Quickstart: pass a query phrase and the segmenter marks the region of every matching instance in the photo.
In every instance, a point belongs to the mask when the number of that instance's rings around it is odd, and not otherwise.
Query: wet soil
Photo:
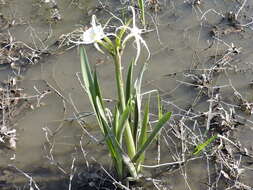
[[[148,27],[155,30],[143,35],[151,51],[151,57],[145,79],[143,90],[159,89],[163,100],[164,109],[173,111],[173,116],[169,124],[163,131],[159,149],[156,143],[151,147],[145,164],[150,166],[163,163],[182,162],[158,167],[144,168],[145,179],[131,187],[147,189],[252,189],[253,139],[253,96],[252,78],[253,66],[252,60],[253,42],[252,38],[253,32],[253,3],[247,0],[244,6],[244,1],[151,1],[146,2]],[[79,56],[76,45],[68,42],[70,34],[76,35],[82,29],[89,27],[91,15],[95,13],[103,25],[109,17],[108,10],[120,15],[120,8],[125,7],[118,1],[107,1],[102,5],[97,1],[77,1],[11,0],[9,1],[0,1],[0,82],[1,129],[0,137],[3,141],[0,151],[0,189],[29,189],[32,185],[33,189],[69,189],[70,183],[73,189],[116,189],[115,181],[103,172],[102,165],[112,172],[110,159],[95,122],[95,118],[89,114],[92,110],[79,82],[77,75],[80,70]],[[97,69],[105,97],[113,100],[115,96],[113,69],[110,58],[101,54],[91,45],[86,48],[91,62]],[[220,136],[198,156],[192,155],[195,147],[214,135]],[[135,47],[129,47],[123,61],[127,63],[135,53]],[[156,106],[154,101],[152,104],[154,115]],[[108,102],[108,106],[112,106],[115,102]]]

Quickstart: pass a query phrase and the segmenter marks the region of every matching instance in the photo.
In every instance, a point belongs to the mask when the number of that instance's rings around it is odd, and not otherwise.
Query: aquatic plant
[[[123,23],[119,18],[115,16],[122,24],[115,32],[115,39],[111,40],[108,36],[101,31],[102,27],[99,25],[95,24],[95,20],[92,20],[92,28],[99,26],[98,35],[93,28],[88,32],[95,34],[84,37],[89,37],[88,42],[93,40],[108,53],[112,56],[114,64],[118,101],[113,111],[106,108],[102,96],[96,70],[92,72],[88,59],[85,48],[81,45],[80,50],[81,67],[85,90],[87,92],[89,99],[94,111],[100,128],[105,140],[118,175],[121,180],[126,177],[130,177],[133,179],[138,179],[141,169],[141,165],[145,157],[145,152],[156,136],[169,119],[171,115],[171,111],[164,114],[161,111],[161,103],[158,104],[159,115],[159,119],[155,126],[149,128],[150,124],[149,119],[149,100],[146,102],[144,111],[142,108],[142,100],[141,87],[143,74],[148,64],[144,63],[140,72],[135,81],[133,81],[133,73],[134,67],[137,63],[140,55],[142,45],[146,48],[149,55],[149,50],[147,44],[141,36],[142,30],[137,27],[135,21],[135,11],[133,7],[130,7],[133,17],[127,24]],[[124,53],[125,47],[128,42],[136,43],[137,52],[136,56],[129,65],[126,80],[123,79],[122,66],[122,57]],[[130,25],[132,20],[132,28]]]

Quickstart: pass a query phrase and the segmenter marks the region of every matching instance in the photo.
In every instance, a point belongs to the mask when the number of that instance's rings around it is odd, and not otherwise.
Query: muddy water
[[[53,86],[62,97],[53,91],[41,100],[40,106],[36,106],[37,100],[33,100],[34,109],[29,109],[18,116],[17,121],[18,138],[17,151],[1,150],[0,166],[5,167],[8,163],[28,171],[39,166],[44,168],[57,166],[69,172],[73,158],[77,158],[78,163],[85,163],[80,147],[81,141],[89,161],[92,157],[99,163],[109,163],[105,146],[99,145],[91,138],[86,135],[81,136],[85,133],[77,122],[62,121],[74,116],[75,113],[91,111],[87,98],[83,92],[75,73],[81,71],[77,49],[75,48],[58,55],[46,57],[38,64],[31,66],[23,72],[21,85],[29,95],[35,95],[40,92],[51,88],[46,84]],[[217,14],[211,13],[206,14],[207,23],[200,25],[201,15],[209,9],[214,9],[218,12],[224,14],[230,11],[238,10],[238,5],[229,1],[211,1],[205,2],[198,8],[194,7],[188,3],[181,1],[160,1],[162,10],[156,15],[159,21],[158,33],[152,32],[144,35],[151,52],[150,64],[145,76],[144,90],[159,88],[165,100],[174,103],[168,105],[168,109],[178,112],[176,105],[184,109],[196,102],[193,107],[200,111],[208,111],[208,104],[205,99],[197,100],[198,91],[179,81],[185,81],[183,75],[186,70],[193,69],[197,65],[205,69],[209,59],[220,51],[228,49],[221,41],[208,49],[213,40],[209,33],[211,29],[210,24],[217,24],[221,18]],[[11,28],[10,32],[16,41],[24,41],[32,46],[36,45],[43,48],[50,45],[63,34],[70,32],[81,24],[85,25],[89,23],[89,14],[97,3],[93,1],[57,1],[62,20],[56,23],[50,23],[50,11],[47,6],[33,0],[12,0],[9,5],[1,6],[1,11],[9,17],[24,20],[27,24]],[[221,38],[228,44],[234,43],[237,47],[242,47],[242,54],[237,55],[235,64],[245,72],[228,72],[226,76],[221,76],[216,79],[216,85],[227,85],[229,78],[236,89],[249,101],[253,102],[252,91],[248,84],[252,81],[252,57],[253,45],[251,37],[253,32],[247,27],[245,33],[234,33]],[[179,172],[173,174],[173,181],[168,180],[168,188],[175,189],[204,189],[208,174],[202,172],[206,167],[205,163],[194,162],[191,166],[187,167],[189,177],[186,181]],[[103,88],[103,94],[112,100],[116,95],[113,87],[114,79],[112,71],[113,67],[108,57],[97,53],[93,46],[88,46],[87,51],[92,64],[98,64],[97,68]],[[252,150],[253,145],[251,141],[253,134],[247,131],[252,131],[253,123],[247,122],[243,129],[237,131],[237,136],[248,149]],[[46,137],[47,132],[56,134],[48,140],[54,145],[52,154],[55,162],[50,162],[48,145]],[[94,125],[86,128],[95,139],[102,140]],[[1,80],[6,79],[13,74],[11,70],[6,69],[1,71]],[[252,4],[242,11],[252,17]],[[134,54],[133,48],[129,47],[125,62]],[[245,182],[250,183],[250,178],[253,177],[252,173],[248,172]],[[232,93],[231,89],[226,89],[222,92],[227,96]],[[164,147],[162,155],[169,155],[168,148]],[[172,161],[169,156],[164,156],[162,162]],[[89,116],[86,121],[92,123],[95,119]],[[102,18],[102,14],[98,12],[98,18]],[[152,20],[148,17],[148,22],[152,24]],[[253,119],[247,116],[247,120]],[[150,158],[156,156],[151,154]],[[14,161],[9,159],[15,157]],[[161,177],[166,179],[166,175]],[[42,38],[43,43],[39,42]],[[151,158],[148,162],[152,163]]]

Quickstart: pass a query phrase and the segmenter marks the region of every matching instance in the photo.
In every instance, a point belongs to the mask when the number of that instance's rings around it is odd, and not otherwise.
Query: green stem
[[[115,69],[115,73],[117,85],[118,97],[120,102],[120,106],[121,106],[119,109],[121,113],[122,113],[126,106],[125,101],[124,87],[122,71],[121,60],[121,56],[119,52],[117,51],[116,55],[114,57]]]
[[[118,96],[120,102],[120,106],[119,110],[121,114],[124,110],[125,110],[126,106],[125,100],[124,87],[122,71],[121,60],[121,55],[118,48],[117,48],[116,53],[114,57],[115,71],[115,73],[117,86]],[[128,154],[130,158],[133,158],[136,152],[135,145],[132,134],[130,126],[128,122],[127,122],[125,128],[126,133],[125,138],[128,151]]]

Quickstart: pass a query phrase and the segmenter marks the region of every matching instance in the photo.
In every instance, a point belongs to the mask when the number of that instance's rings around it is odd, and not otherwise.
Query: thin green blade
[[[133,87],[132,83],[133,69],[133,61],[132,61],[129,66],[127,74],[126,87],[126,93],[125,91],[126,95],[126,103],[128,102],[131,97],[132,91],[132,87]]]
[[[160,119],[162,117],[163,113],[163,108],[161,104],[161,99],[159,93],[157,94],[157,98],[158,112],[158,119]]]
[[[139,150],[140,147],[143,146],[143,145],[147,138],[147,128],[149,120],[149,108],[150,98],[149,98],[147,103],[146,103],[143,119],[141,129],[140,135],[139,137],[137,150]]]
[[[150,95],[147,103],[146,103],[143,119],[142,123],[141,130],[138,141],[137,151],[143,146],[147,139],[147,130],[149,122],[149,109],[150,99]],[[137,160],[136,165],[137,171],[141,170],[140,169],[140,164],[144,161],[145,157],[145,151],[139,156],[141,157]]]
[[[136,162],[140,157],[142,154],[152,142],[160,130],[164,125],[170,118],[171,116],[171,112],[167,112],[167,113],[163,115],[163,116],[158,122],[149,136],[145,142],[140,148],[134,157],[133,156],[132,162]]]
[[[82,45],[80,48],[80,58],[82,75],[84,83],[85,90],[88,95],[89,99],[94,111],[96,114],[97,119],[99,123],[99,125],[102,131],[104,131],[103,130],[100,117],[99,116],[97,104],[96,99],[97,94],[96,96],[97,91],[95,86],[99,84],[94,84],[94,81],[92,73],[89,65],[88,56],[87,56],[85,48]]]
[[[144,0],[138,0],[138,5],[141,12],[141,20],[144,27],[145,25],[145,7]]]
[[[119,117],[119,111],[116,105],[115,107],[114,117],[113,124],[113,133],[117,136],[119,128],[119,119],[120,115]]]
[[[82,45],[80,48],[80,55],[81,67],[83,79],[85,86],[86,90],[89,91],[90,87],[94,86],[94,84],[91,70],[89,65],[88,56],[87,56],[85,48]]]
[[[120,143],[122,140],[122,138],[125,131],[125,127],[126,123],[127,122],[129,117],[130,111],[131,108],[128,106],[130,105],[128,105],[121,115],[119,119],[118,132],[116,135],[117,135],[117,139]]]
[[[110,152],[111,156],[113,160],[118,174],[121,179],[123,176],[123,160],[122,155],[120,150],[119,152],[119,147],[116,145],[114,144],[117,144],[115,137],[112,132],[111,129],[107,123],[103,118],[101,118],[105,133],[104,134],[107,146]]]
[[[99,115],[103,120],[106,124],[108,127],[108,122],[106,117],[105,110],[102,105],[102,103],[101,103],[99,98],[97,95],[96,100],[96,104],[98,108],[98,111]]]
[[[99,83],[97,77],[97,72],[95,71],[93,75],[94,77],[94,88],[96,96],[98,97],[101,103],[103,110],[104,108],[104,103],[102,97]]]
[[[138,137],[138,129],[140,117],[140,112],[138,108],[137,96],[134,100],[133,109],[134,109],[133,113],[134,111],[134,117],[132,129],[133,136],[135,143],[135,145],[137,145]]]
[[[199,154],[200,152],[201,151],[213,141],[219,136],[216,135],[214,136],[213,136],[205,141],[204,143],[198,145],[195,149],[193,153],[195,155]]]

